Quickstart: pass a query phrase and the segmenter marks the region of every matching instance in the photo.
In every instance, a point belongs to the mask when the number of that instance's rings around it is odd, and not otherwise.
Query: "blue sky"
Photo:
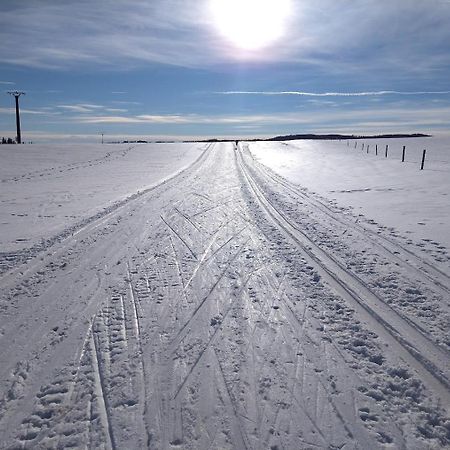
[[[260,137],[282,134],[316,132],[370,133],[411,132],[450,133],[450,0],[257,0],[29,0],[0,0],[0,54],[2,63],[0,77],[0,135],[15,137],[15,125],[12,98],[5,93],[9,90],[22,90],[27,92],[21,99],[23,138],[34,141],[63,140],[97,141],[101,132],[111,139],[134,138]],[[286,15],[279,18],[271,9],[274,4],[285,9]],[[266,5],[270,14],[270,23],[260,12]],[[239,8],[228,12],[223,9],[234,2]],[[247,40],[255,38],[257,44],[249,46]]]

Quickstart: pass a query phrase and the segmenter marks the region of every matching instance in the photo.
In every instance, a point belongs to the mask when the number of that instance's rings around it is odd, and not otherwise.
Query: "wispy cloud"
[[[71,112],[82,113],[91,113],[94,111],[99,110],[107,108],[106,107],[102,105],[93,104],[79,103],[81,104],[67,105],[57,105],[57,108],[63,109]]]
[[[93,64],[97,67],[111,67],[122,68],[124,61],[129,66],[150,62],[171,64],[181,66],[191,66],[207,61],[206,47],[198,44],[208,41],[207,37],[210,33],[204,11],[205,3],[188,0],[180,0],[143,2],[139,0],[107,0],[103,2],[93,2],[89,0],[79,0],[75,2],[55,2],[51,0],[36,0],[31,2],[18,1],[9,3],[7,8],[0,13],[0,39],[3,44],[0,50],[0,57],[9,64],[21,65],[42,68],[65,68]]]
[[[20,111],[21,114],[38,115],[56,115],[59,113],[55,112],[53,112],[43,109],[45,108],[39,109],[27,109],[21,108]],[[15,108],[1,108],[0,106],[0,114],[6,114],[11,115],[15,114]]]
[[[90,115],[88,116],[80,116],[72,118],[75,122],[89,124],[140,124],[138,123],[146,124],[170,124],[201,123],[203,119],[199,116],[193,115],[188,115],[184,116],[180,115],[148,115],[126,116],[102,115]]]
[[[163,124],[178,125],[190,124],[207,125],[229,125],[235,128],[249,126],[256,127],[284,125],[296,125],[300,127],[308,126],[312,129],[328,126],[334,126],[336,131],[343,127],[371,126],[375,129],[376,125],[388,123],[402,129],[409,126],[411,131],[418,127],[422,128],[425,126],[441,128],[450,122],[450,107],[430,108],[416,107],[410,108],[381,108],[369,110],[336,110],[297,112],[282,112],[267,114],[210,115],[192,114],[153,115],[148,114],[131,116],[109,115],[84,115],[72,117],[70,120],[78,123],[91,124],[154,124],[159,125]]]
[[[0,81],[0,84],[5,85],[12,85],[16,84],[14,82],[6,81]]]
[[[117,130],[160,129],[208,129],[226,130],[240,127],[270,129],[276,126],[308,127],[312,130],[327,126],[331,128],[353,124],[385,124],[389,122],[397,126],[414,127],[423,119],[423,124],[441,127],[442,121],[450,123],[448,110],[432,109],[434,99],[442,100],[442,107],[448,105],[450,60],[450,3],[437,0],[396,0],[389,2],[377,0],[292,0],[293,10],[283,39],[262,50],[248,53],[236,50],[216,30],[208,10],[209,0],[65,0],[0,0],[0,56],[3,80],[15,80],[19,73],[21,85],[29,94],[21,106],[34,106],[27,111],[37,111],[39,104],[53,107],[46,112],[54,114],[60,128],[70,126],[78,130],[91,130],[99,123]],[[63,89],[63,95],[48,95],[48,88]],[[24,126],[39,122],[40,109],[35,118],[30,116]],[[51,128],[50,121],[42,115],[41,129]],[[2,81],[3,90],[11,89],[12,81]],[[200,90],[205,97],[191,94]],[[197,114],[181,114],[180,111],[191,111]],[[2,116],[9,125],[14,120]],[[227,114],[234,109],[242,114]],[[394,109],[382,108],[389,103]],[[5,100],[3,106],[13,106]]]
[[[124,113],[128,111],[127,109],[119,108],[105,108],[105,111],[111,113]]]
[[[0,15],[0,58],[4,63],[34,67],[66,68],[87,65],[91,67],[113,67],[121,69],[151,62],[187,67],[209,66],[244,58],[260,60],[270,63],[286,62],[321,66],[330,72],[341,71],[354,71],[361,74],[380,70],[417,77],[421,73],[445,69],[450,63],[449,43],[450,39],[450,3],[437,0],[397,0],[389,3],[376,0],[361,0],[350,2],[346,0],[311,0],[293,1],[293,10],[285,31],[285,39],[262,51],[251,54],[239,52],[224,41],[215,28],[206,0],[154,0],[146,2],[139,0],[120,0],[61,2],[50,0],[22,1],[8,1]]]
[[[128,109],[122,108],[112,108],[104,105],[85,103],[78,103],[76,104],[57,105],[56,108],[63,110],[69,113],[80,113],[84,115],[89,118],[93,115],[97,115],[101,112],[102,113],[124,113],[128,112]],[[117,103],[116,101],[112,103]]]
[[[57,107],[71,112],[84,113],[88,113],[92,112],[92,110],[83,106],[79,105],[58,105]]]
[[[153,115],[145,114],[132,116],[108,114],[92,116],[84,114],[59,117],[58,122],[64,124],[64,130],[70,129],[70,125],[85,126],[83,133],[68,134],[59,132],[37,131],[30,127],[26,131],[27,138],[45,140],[46,136],[67,136],[66,140],[84,140],[93,141],[98,140],[98,133],[93,133],[101,124],[110,139],[114,136],[121,140],[133,135],[142,138],[154,139],[158,138],[171,139],[181,138],[194,133],[197,137],[246,136],[262,137],[280,134],[311,132],[331,132],[354,133],[412,132],[419,131],[430,132],[434,134],[448,132],[448,124],[450,120],[450,106],[429,108],[418,107],[410,108],[382,108],[367,110],[340,110],[331,109],[300,112],[281,112],[269,114],[212,115],[192,114]],[[133,125],[131,134],[126,128],[128,124]],[[12,110],[5,111],[12,115]],[[6,131],[2,135],[9,135]]]
[[[113,101],[110,103],[114,104],[121,105],[142,105],[142,102],[130,101]]]
[[[429,95],[449,95],[450,91],[396,91],[384,90],[386,91],[358,92],[327,92],[321,93],[313,92],[291,91],[230,91],[216,92],[216,94],[225,95],[251,95],[274,96],[294,96],[317,97],[365,97],[376,96],[395,95],[406,96]]]
[[[105,106],[96,104],[84,103],[82,103],[77,106],[79,106],[84,107],[88,109],[94,110],[101,109],[105,108]]]

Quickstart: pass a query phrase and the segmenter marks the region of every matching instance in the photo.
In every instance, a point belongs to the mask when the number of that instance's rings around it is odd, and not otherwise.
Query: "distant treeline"
[[[307,134],[289,135],[272,137],[274,138],[264,139],[268,141],[304,140],[339,140],[362,139],[375,139],[398,138],[410,138],[427,137],[431,137],[430,135],[418,133],[412,134],[391,134],[371,135],[367,136],[357,135],[326,134],[325,135]]]
[[[14,144],[17,142],[11,138],[8,138],[2,137],[0,143],[3,144]]]
[[[254,142],[257,141],[277,141],[300,140],[339,140],[362,139],[375,139],[398,138],[407,138],[430,137],[430,135],[418,133],[412,134],[392,134],[370,135],[369,136],[357,135],[329,134],[320,135],[316,134],[301,134],[277,136],[264,139],[242,139],[242,141]],[[207,139],[209,140],[196,141],[199,142],[235,142],[237,139]]]
[[[199,142],[209,143],[220,142],[229,142],[244,141],[248,142],[265,141],[277,141],[300,140],[335,140],[378,139],[401,138],[408,138],[431,137],[431,135],[416,133],[411,134],[391,134],[371,135],[367,136],[361,135],[327,134],[322,135],[314,134],[300,134],[279,136],[263,139],[256,138],[252,139],[216,139],[194,140],[189,140],[181,141],[186,143]],[[132,143],[172,143],[178,141],[164,141],[160,140],[156,141],[138,140],[133,141],[125,140],[121,142],[125,144]]]

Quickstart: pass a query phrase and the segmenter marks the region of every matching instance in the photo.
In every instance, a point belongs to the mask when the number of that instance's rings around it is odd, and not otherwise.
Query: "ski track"
[[[389,307],[385,309],[386,303],[379,297],[367,288],[359,277],[346,269],[331,255],[315,244],[308,236],[298,229],[268,201],[256,183],[243,166],[241,166],[244,174],[253,190],[263,206],[269,214],[285,232],[289,236],[295,240],[310,259],[312,263],[320,267],[323,276],[327,277],[337,290],[344,290],[350,300],[361,306],[372,316],[376,319],[377,324],[382,323],[384,328],[398,341],[402,344],[409,353],[413,353],[413,359],[425,365],[424,369],[439,380],[448,389],[450,385],[450,379],[447,372],[450,367],[449,353],[429,344],[429,337],[418,327],[406,317],[397,313],[395,309]],[[434,353],[434,362],[426,355]],[[398,333],[397,328],[403,328],[404,333]],[[444,397],[446,402],[450,404],[450,397]],[[422,375],[427,376],[427,372]]]
[[[412,244],[357,218],[286,180],[255,161],[244,143],[208,145],[200,158],[177,176],[128,200],[47,243],[43,249],[11,262],[2,277],[0,340],[5,350],[0,356],[0,448],[205,449],[306,449],[449,448],[450,360],[448,329],[449,275],[430,255],[419,254]],[[93,160],[95,165],[110,157],[127,157],[121,153]],[[52,171],[23,176],[52,176]],[[54,170],[76,170],[75,164]]]
[[[343,225],[347,230],[350,229],[356,233],[362,238],[370,240],[371,244],[375,246],[391,259],[413,271],[416,276],[434,283],[436,288],[446,295],[450,294],[450,276],[432,264],[427,258],[416,254],[413,250],[405,247],[400,241],[396,241],[391,237],[387,235],[382,235],[379,231],[363,225],[359,222],[359,218],[355,221],[350,219],[342,214],[342,209],[338,210],[333,210],[332,204],[328,205],[325,200],[313,196],[306,190],[289,182],[268,168],[259,163],[249,154],[252,159],[253,165],[272,181],[283,186],[288,191],[294,195],[309,203],[318,211],[329,217],[333,223]],[[369,220],[367,225],[374,225]]]

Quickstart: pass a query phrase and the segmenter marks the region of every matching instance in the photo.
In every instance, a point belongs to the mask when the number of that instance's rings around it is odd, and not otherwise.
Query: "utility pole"
[[[25,92],[15,91],[8,91],[8,95],[9,94],[15,97],[16,118],[17,135],[16,138],[17,143],[20,144],[22,143],[21,136],[20,120],[19,103],[19,98],[21,95],[25,95]]]

